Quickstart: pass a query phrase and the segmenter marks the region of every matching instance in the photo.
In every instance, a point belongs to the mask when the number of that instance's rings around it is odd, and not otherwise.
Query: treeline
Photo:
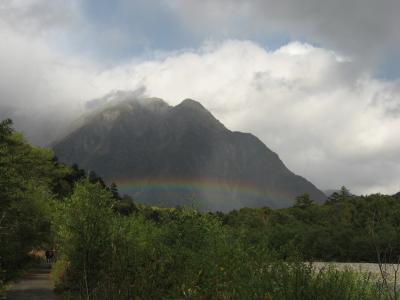
[[[383,253],[390,248],[394,255],[398,248],[398,202],[395,198],[379,195],[356,197],[345,191],[333,195],[325,205],[314,205],[306,194],[298,198],[292,208],[273,211],[267,208],[257,209],[244,209],[227,214],[217,213],[200,213],[187,208],[161,209],[135,204],[130,196],[120,196],[116,185],[107,186],[101,178],[92,172],[87,173],[77,166],[69,167],[59,163],[50,150],[30,146],[12,127],[11,120],[0,122],[0,281],[7,282],[29,263],[29,252],[34,249],[56,248],[59,257],[53,269],[53,276],[58,290],[71,299],[323,299],[386,299],[390,294],[371,278],[348,271],[338,271],[332,268],[317,271],[305,260],[374,260],[372,252]]]
[[[333,193],[323,205],[314,204],[306,194],[297,198],[293,206],[289,208],[274,210],[267,208],[252,209],[244,208],[238,211],[233,211],[227,214],[215,213],[221,222],[237,231],[246,232],[249,243],[258,244],[265,243],[272,250],[277,251],[283,259],[294,251],[301,255],[304,260],[313,261],[371,262],[398,262],[400,255],[400,200],[398,196],[391,196],[379,194],[364,196],[354,196],[344,186],[340,192]]]

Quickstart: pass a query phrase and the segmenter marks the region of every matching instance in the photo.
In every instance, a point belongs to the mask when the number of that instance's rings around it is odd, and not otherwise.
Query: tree
[[[309,207],[313,204],[313,200],[311,200],[309,194],[306,193],[301,195],[297,197],[296,196],[294,207],[296,207],[304,209]]]
[[[326,202],[328,204],[332,204],[336,203],[345,202],[353,198],[353,196],[349,190],[344,186],[342,186],[340,190],[338,192],[334,192],[328,199]]]
[[[112,246],[111,238],[112,234],[112,224],[114,216],[112,208],[114,202],[112,198],[111,193],[106,190],[98,183],[92,183],[86,179],[76,184],[73,194],[67,199],[65,208],[60,213],[59,219],[57,223],[57,231],[63,261],[69,262],[66,278],[71,281],[72,286],[79,286],[81,294],[89,297],[90,291],[96,288],[97,283],[106,275],[104,272],[111,256]]]
[[[392,226],[398,222],[398,211],[394,211],[392,206],[389,214],[383,207],[382,203],[384,200],[384,196],[378,194],[371,196],[379,205],[370,211],[370,216],[367,225],[370,241],[375,251],[378,264],[383,285],[387,291],[390,300],[396,300],[400,298],[400,292],[398,288],[399,284],[400,266],[399,233],[400,234],[398,226]],[[393,221],[393,215],[395,216]]]
[[[121,198],[119,194],[117,184],[114,182],[112,182],[109,189],[112,195],[115,200],[121,200]]]
[[[0,263],[0,267],[6,271],[7,281],[26,263],[28,251],[43,244],[48,243],[51,238],[51,229],[50,222],[53,200],[52,189],[66,170],[56,163],[53,152],[47,149],[33,147],[24,140],[23,136],[15,132],[12,126],[12,120],[7,120],[0,122]]]
[[[133,199],[129,195],[125,195],[120,199],[121,200],[116,202],[114,207],[116,211],[122,215],[130,215],[138,211],[139,210]]]
[[[348,189],[344,186],[342,186],[340,190],[339,195],[342,199],[342,200],[346,200],[352,196],[349,189]]]
[[[13,123],[11,119],[7,119],[0,122],[0,143],[3,143],[4,139],[5,139],[10,136],[13,131],[14,131],[13,126],[12,128]]]
[[[106,183],[105,185],[104,181],[101,177],[97,175],[95,171],[89,171],[88,176],[89,182],[94,183],[99,183],[102,188],[106,188]]]

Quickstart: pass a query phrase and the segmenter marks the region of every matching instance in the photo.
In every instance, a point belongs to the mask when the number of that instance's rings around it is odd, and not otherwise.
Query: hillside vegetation
[[[94,172],[88,173],[76,166],[69,167],[59,163],[51,151],[30,146],[12,127],[11,121],[7,120],[0,123],[0,267],[1,285],[15,278],[30,262],[28,254],[32,249],[56,247],[58,259],[52,270],[58,292],[72,299],[309,299],[395,299],[393,290],[389,290],[375,278],[347,270],[340,271],[330,267],[315,270],[309,261],[317,260],[366,261],[395,261],[399,256],[400,207],[398,198],[384,195],[354,196],[344,188],[322,205],[314,204],[307,194],[294,199],[292,208],[273,210],[268,208],[244,209],[227,213],[201,213],[185,207],[167,209],[138,205],[130,197],[119,195],[116,185],[107,186]]]

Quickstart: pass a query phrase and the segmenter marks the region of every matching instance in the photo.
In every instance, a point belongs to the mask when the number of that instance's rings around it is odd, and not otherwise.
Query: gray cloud
[[[207,0],[203,1],[189,0],[170,0],[170,4],[177,10],[181,12],[181,16],[186,19],[187,24],[198,30],[206,30],[210,32],[224,28],[227,35],[234,35],[239,32],[245,35],[275,34],[279,33],[288,35],[295,39],[304,39],[321,44],[356,59],[361,58],[360,63],[368,65],[368,60],[374,61],[392,51],[394,46],[398,51],[400,44],[400,20],[399,16],[400,10],[400,2],[396,0],[342,0],[332,1],[310,0],[287,0],[283,1],[265,0]]]
[[[77,54],[94,56],[98,61],[106,60],[109,65],[113,59],[128,59],[131,52],[140,57],[140,51],[171,50],[189,46],[194,43],[207,39],[221,40],[229,38],[254,40],[260,43],[266,42],[281,44],[288,40],[299,40],[313,43],[335,51],[345,56],[350,56],[357,67],[369,70],[382,62],[388,70],[388,58],[396,59],[400,50],[400,17],[400,2],[396,0],[339,0],[335,1],[323,0],[287,0],[283,1],[265,0],[171,0],[153,1],[136,0],[132,1],[120,0],[110,3],[106,1],[56,0],[3,0],[0,4],[0,21],[6,23],[15,29],[30,35],[50,35],[49,41]]]
[[[77,2],[74,0],[67,1],[59,0],[30,0],[26,1],[14,0],[2,0],[0,4],[0,21],[10,27],[23,33],[37,35],[45,34],[68,28],[74,25],[79,19],[79,13],[77,7]]]
[[[146,89],[145,86],[141,86],[136,89],[137,90],[129,91],[122,91],[120,90],[116,91],[112,91],[101,97],[87,101],[85,104],[85,109],[88,111],[92,111],[96,109],[100,108],[109,103],[118,101],[122,101],[130,99],[142,99],[147,97],[146,93]]]

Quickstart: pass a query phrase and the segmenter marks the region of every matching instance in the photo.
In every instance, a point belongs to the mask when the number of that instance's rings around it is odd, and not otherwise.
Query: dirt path
[[[14,284],[10,289],[7,294],[6,300],[55,300],[59,299],[53,290],[53,286],[51,282],[49,277],[50,269],[42,267],[43,268],[37,268],[33,270],[26,276],[20,281]]]

